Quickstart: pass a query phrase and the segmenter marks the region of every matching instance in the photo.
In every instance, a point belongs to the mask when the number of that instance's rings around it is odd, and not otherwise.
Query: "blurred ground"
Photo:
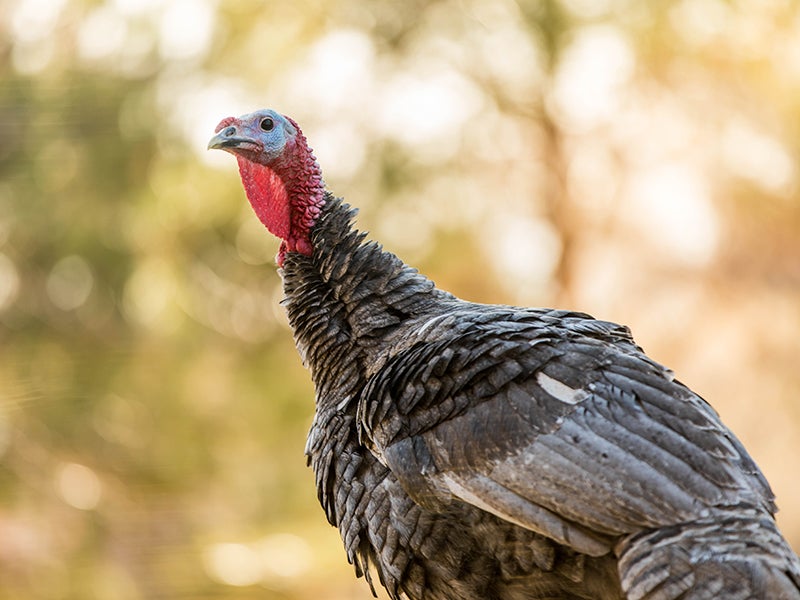
[[[800,331],[800,7],[793,1],[508,0],[227,2],[211,0],[0,0],[0,594],[0,599],[369,598],[365,583],[354,580],[338,539],[319,509],[302,450],[313,407],[311,386],[291,343],[272,259],[278,247],[250,213],[231,157],[204,149],[218,119],[269,105],[297,118],[315,149],[330,188],[361,208],[360,226],[448,290],[472,300],[573,308],[631,325],[640,344],[712,403],[761,465],[778,496],[780,526],[800,549],[800,420],[798,350]]]

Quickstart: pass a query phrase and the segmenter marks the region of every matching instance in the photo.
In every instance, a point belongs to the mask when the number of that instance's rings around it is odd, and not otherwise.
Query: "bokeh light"
[[[269,105],[297,118],[316,153],[330,189],[361,209],[358,225],[449,291],[470,300],[575,309],[630,325],[640,345],[712,403],[761,465],[778,497],[780,525],[795,548],[800,548],[800,489],[793,457],[800,455],[797,344],[800,334],[800,5],[779,1],[494,0],[274,2],[195,0],[6,0],[0,3],[0,472],[0,600],[114,598],[252,598],[345,600],[370,597],[367,583],[355,579],[339,538],[320,510],[302,451],[313,410],[313,388],[291,341],[273,261],[279,245],[252,215],[230,156],[205,149],[218,120]]]

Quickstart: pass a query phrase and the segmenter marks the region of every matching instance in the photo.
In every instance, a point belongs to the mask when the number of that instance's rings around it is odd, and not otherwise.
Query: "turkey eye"
[[[274,121],[270,118],[265,118],[261,120],[260,124],[260,128],[265,131],[271,131],[274,127]]]

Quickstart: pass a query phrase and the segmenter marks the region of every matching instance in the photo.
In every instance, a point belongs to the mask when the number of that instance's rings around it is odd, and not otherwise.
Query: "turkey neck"
[[[351,227],[356,211],[326,191],[324,208],[309,235],[314,252],[309,256],[294,252],[287,253],[282,272],[285,295],[284,301],[299,353],[311,373],[316,388],[318,405],[342,404],[342,408],[354,397],[370,371],[383,362],[392,345],[392,340],[403,336],[404,326],[433,310],[436,301],[453,297],[436,289],[433,283],[374,242],[365,242],[365,234]]]

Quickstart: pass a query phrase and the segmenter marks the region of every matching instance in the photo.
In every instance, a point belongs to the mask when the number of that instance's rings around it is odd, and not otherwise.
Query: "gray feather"
[[[330,522],[340,530],[349,561],[373,584],[371,570],[393,599],[427,600],[583,598],[622,599],[800,598],[800,563],[774,524],[774,497],[758,467],[710,406],[642,352],[627,328],[579,313],[468,303],[436,288],[433,283],[350,227],[355,212],[330,195],[312,234],[313,256],[288,253],[284,265],[285,304],[299,350],[311,372],[316,388],[316,412],[307,447],[320,501]]]

